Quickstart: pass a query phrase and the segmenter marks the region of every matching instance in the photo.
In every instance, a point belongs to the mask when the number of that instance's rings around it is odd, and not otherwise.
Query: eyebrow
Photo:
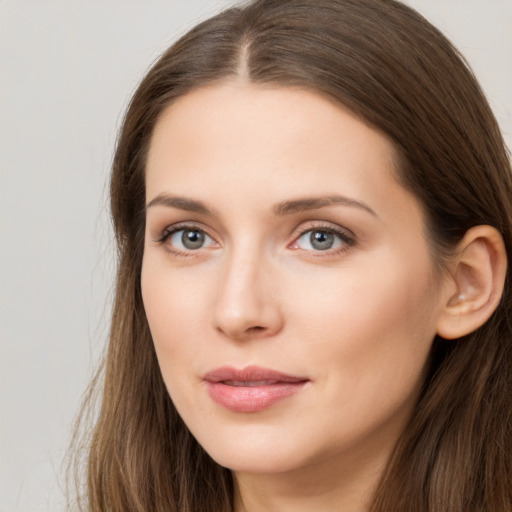
[[[282,201],[273,208],[274,213],[279,216],[284,215],[321,208],[334,205],[340,205],[359,208],[364,210],[376,217],[378,217],[375,211],[363,202],[343,196],[337,195],[330,195],[332,196],[305,198],[294,200]]]
[[[150,208],[156,206],[162,206],[171,207],[194,212],[205,215],[212,215],[212,213],[202,202],[188,198],[171,196],[164,194],[160,194],[151,200],[146,206],[146,211]]]
[[[282,216],[309,210],[319,209],[327,206],[340,205],[359,208],[377,217],[379,216],[370,207],[363,202],[343,196],[337,195],[329,195],[331,196],[314,197],[282,201],[273,207],[273,213],[278,216]],[[182,197],[170,196],[166,194],[159,194],[146,205],[146,210],[155,206],[163,206],[177,208],[183,210],[190,211],[205,215],[213,215],[213,213],[205,204],[200,201]]]

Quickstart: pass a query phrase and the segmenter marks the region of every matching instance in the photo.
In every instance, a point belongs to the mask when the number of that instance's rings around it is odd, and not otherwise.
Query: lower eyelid
[[[155,240],[157,244],[164,247],[166,251],[175,256],[182,257],[191,257],[198,256],[203,250],[207,250],[218,245],[217,241],[204,229],[195,225],[182,225],[181,224],[166,228],[163,233],[159,234]],[[196,248],[188,248],[183,246],[183,242],[176,243],[172,243],[172,237],[185,231],[197,231],[204,234],[204,245]]]

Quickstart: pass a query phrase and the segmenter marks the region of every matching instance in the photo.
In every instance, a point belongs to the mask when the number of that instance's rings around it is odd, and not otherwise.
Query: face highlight
[[[420,205],[394,178],[394,148],[382,134],[320,96],[304,90],[233,84],[200,88],[179,99],[164,112],[155,129],[147,160],[147,223],[142,275],[143,300],[163,378],[176,408],[196,439],[216,461],[238,473],[287,473],[326,463],[379,464],[387,457],[412,410],[420,388],[441,305],[442,281],[436,274],[429,252]]]

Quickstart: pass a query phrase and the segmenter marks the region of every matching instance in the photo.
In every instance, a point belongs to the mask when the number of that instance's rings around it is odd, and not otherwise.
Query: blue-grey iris
[[[329,249],[333,246],[335,239],[334,234],[326,231],[313,231],[310,236],[310,241],[311,245],[314,249],[321,250],[325,250]]]
[[[198,249],[202,247],[204,243],[205,239],[205,234],[200,231],[194,230],[184,230],[182,236],[182,240],[183,246],[189,249]]]

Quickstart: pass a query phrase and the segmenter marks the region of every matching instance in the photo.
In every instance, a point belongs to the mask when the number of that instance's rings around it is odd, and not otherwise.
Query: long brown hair
[[[154,125],[167,105],[194,88],[243,75],[250,83],[303,87],[329,97],[390,137],[400,157],[397,173],[402,184],[413,193],[423,206],[434,258],[439,264],[472,225],[489,224],[502,233],[510,261],[512,257],[512,186],[510,160],[493,114],[468,66],[446,38],[415,11],[394,0],[256,0],[242,7],[229,9],[195,27],[171,47],[150,70],[135,93],[127,111],[118,140],[111,180],[111,206],[119,257],[116,292],[109,347],[101,378],[96,379],[102,398],[99,416],[88,445],[86,507],[93,512],[231,512],[233,487],[230,471],[214,463],[189,433],[172,404],[161,377],[141,299],[140,279],[145,223],[145,159]],[[371,512],[473,512],[510,512],[512,508],[512,355],[511,286],[508,277],[501,303],[489,321],[477,331],[457,341],[434,339],[430,370],[412,418],[399,441],[374,496]]]

